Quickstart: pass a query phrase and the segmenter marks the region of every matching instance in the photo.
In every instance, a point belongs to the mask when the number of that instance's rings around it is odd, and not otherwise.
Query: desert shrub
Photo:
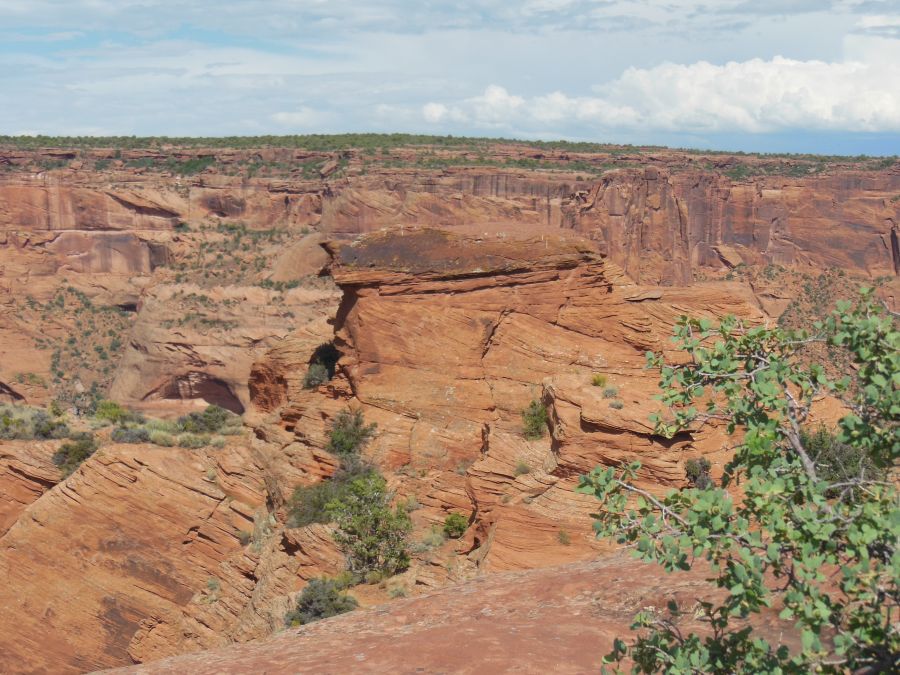
[[[324,523],[331,522],[333,515],[326,507],[330,503],[334,501],[343,501],[350,489],[350,485],[353,480],[370,474],[378,475],[374,468],[363,463],[355,463],[348,469],[341,468],[330,478],[308,486],[302,486],[295,489],[288,505],[288,527],[301,527],[314,523]]]
[[[220,436],[214,436],[210,442],[210,446],[216,449],[221,449],[225,447],[226,441],[224,437]]]
[[[817,476],[833,484],[846,483],[859,476],[864,476],[871,480],[884,480],[885,472],[877,466],[869,455],[858,447],[842,442],[837,434],[821,425],[815,429],[801,429],[800,439],[816,466]],[[828,497],[834,497],[841,493],[837,489],[828,493]],[[854,493],[848,492],[844,497],[852,497]]]
[[[149,441],[156,445],[166,447],[173,447],[176,443],[176,439],[172,434],[159,430],[151,430],[149,433]]]
[[[68,442],[61,445],[52,458],[53,463],[59,468],[64,478],[67,477],[77,469],[80,464],[93,454],[97,450],[98,446],[93,435],[89,433],[83,433],[75,436]]]
[[[182,433],[177,438],[177,443],[181,448],[194,449],[204,448],[208,442],[208,438],[200,435],[189,433]]]
[[[342,410],[334,419],[329,435],[329,440],[326,449],[333,454],[342,457],[358,454],[362,448],[375,434],[377,424],[366,425],[362,411]]]
[[[531,470],[531,468],[525,461],[519,460],[516,465],[514,471],[515,476],[519,476],[529,474]]]
[[[688,460],[685,465],[685,470],[686,476],[691,485],[699,489],[707,489],[713,486],[713,481],[710,475],[711,464],[708,459],[703,457],[699,458],[693,458]]]
[[[570,536],[566,530],[559,530],[557,538],[558,538],[559,543],[565,546],[569,546],[571,544],[571,540]]]
[[[604,389],[603,393],[603,397],[607,399],[611,399],[616,397],[619,393],[619,389],[615,386],[611,386]]]
[[[326,367],[320,363],[312,363],[309,367],[303,381],[304,388],[309,389],[313,389],[330,380]]]
[[[108,400],[102,400],[97,403],[94,413],[94,417],[98,419],[105,420],[114,424],[118,424],[123,425],[127,423],[144,423],[143,416],[138,413],[131,411],[115,402]]]
[[[331,341],[318,346],[314,352],[310,362],[309,368],[304,379],[304,387],[311,389],[316,387],[332,379],[335,373],[337,363],[340,357],[340,353]]]
[[[226,429],[241,426],[241,417],[217,405],[210,405],[201,412],[192,412],[178,419],[177,424],[181,431],[194,434],[202,434],[219,433]]]
[[[0,407],[0,439],[9,440],[35,440],[59,439],[68,437],[70,433],[69,427],[63,419],[53,416],[42,410],[25,406],[9,405]]]
[[[55,418],[42,410],[36,410],[31,417],[31,423],[33,438],[38,439],[60,439],[68,437],[70,432],[69,428],[65,421],[58,418]]]
[[[388,576],[406,568],[410,561],[406,550],[407,538],[412,526],[409,516],[403,507],[392,508],[390,504],[392,496],[383,477],[373,471],[359,476],[350,481],[346,491],[341,500],[332,500],[326,507],[337,525],[334,535],[335,540],[347,556],[349,570],[355,574],[364,575],[369,572],[378,572]]]
[[[445,519],[443,529],[445,535],[449,538],[460,538],[465,532],[469,524],[467,519],[460,514],[454,512],[449,514]]]
[[[354,610],[358,607],[358,603],[353,597],[341,592],[343,588],[339,583],[332,579],[314,578],[305,587],[298,598],[295,609],[288,612],[285,617],[285,625],[290,626],[299,626]]]
[[[543,437],[548,420],[547,409],[539,400],[532,400],[528,407],[522,411],[523,427],[523,434],[527,439],[534,440]]]
[[[433,549],[440,547],[446,541],[447,537],[443,530],[433,525],[425,534],[420,541],[415,543],[410,547],[413,552],[418,554],[425,553]]]
[[[117,426],[111,434],[111,440],[120,443],[142,443],[150,441],[150,433],[145,427],[131,427]]]
[[[624,406],[624,402],[618,399],[614,399],[609,402],[609,407],[616,410],[621,410]]]
[[[594,374],[591,381],[593,386],[598,387],[604,387],[607,382],[607,376],[603,374]]]

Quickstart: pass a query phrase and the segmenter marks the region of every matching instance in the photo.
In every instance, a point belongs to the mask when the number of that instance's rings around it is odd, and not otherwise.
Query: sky
[[[843,154],[900,154],[900,0],[380,0],[0,0],[0,134],[213,136],[361,132],[399,132],[662,145],[730,150]]]

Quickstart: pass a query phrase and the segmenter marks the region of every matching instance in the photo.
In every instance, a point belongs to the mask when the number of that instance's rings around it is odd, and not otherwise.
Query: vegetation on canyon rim
[[[672,572],[707,563],[724,595],[689,608],[671,600],[665,612],[648,609],[637,614],[632,627],[639,632],[630,644],[618,638],[605,664],[631,658],[634,672],[705,673],[764,672],[889,672],[900,662],[900,553],[895,549],[900,531],[900,498],[893,476],[900,451],[900,331],[869,290],[856,305],[841,301],[836,311],[815,326],[815,334],[780,328],[748,327],[729,317],[716,326],[706,320],[681,318],[675,336],[690,359],[685,365],[666,365],[660,356],[648,354],[648,365],[661,368],[662,401],[673,409],[672,419],[655,418],[656,432],[669,438],[712,420],[724,421],[735,442],[733,459],[726,465],[721,487],[700,479],[704,467],[698,463],[695,486],[657,497],[633,484],[641,463],[615,468],[599,467],[581,480],[579,491],[595,495],[601,503],[594,524],[597,535],[635,546],[637,555]],[[797,625],[800,647],[773,644],[754,632],[744,619],[770,608]],[[805,430],[814,402],[827,395],[839,398],[850,411],[839,421],[837,434]],[[808,358],[811,344],[843,349],[853,364],[852,377],[831,378],[817,360]],[[706,625],[699,635],[683,627],[693,617]],[[738,485],[743,497],[736,501],[726,488]]]

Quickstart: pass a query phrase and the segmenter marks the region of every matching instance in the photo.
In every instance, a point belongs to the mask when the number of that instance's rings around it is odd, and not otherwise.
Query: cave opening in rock
[[[243,414],[245,410],[244,406],[227,383],[206,373],[196,372],[191,372],[176,377],[156,389],[144,399],[160,399],[185,401],[192,400],[201,400],[210,405],[216,405],[239,415]]]

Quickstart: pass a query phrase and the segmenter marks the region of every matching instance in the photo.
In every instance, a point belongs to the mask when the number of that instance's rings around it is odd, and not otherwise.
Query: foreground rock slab
[[[614,638],[625,635],[633,615],[642,608],[663,607],[672,597],[685,602],[709,593],[711,588],[698,571],[667,575],[659,567],[634,560],[624,551],[597,560],[524,572],[495,574],[410,599],[400,600],[365,611],[357,611],[284,632],[273,638],[212,651],[182,656],[110,672],[155,675],[189,673],[195,675],[227,673],[417,673],[596,673]],[[772,624],[758,627],[763,634],[774,630]]]

